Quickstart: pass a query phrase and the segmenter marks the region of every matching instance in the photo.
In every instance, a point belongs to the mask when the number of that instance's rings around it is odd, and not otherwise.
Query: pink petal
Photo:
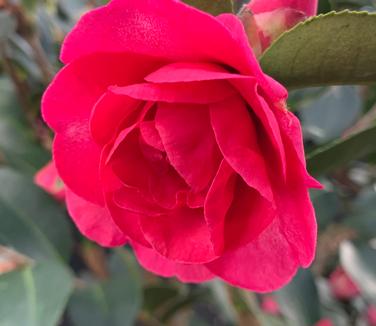
[[[273,195],[267,170],[267,167],[257,142],[257,135],[253,120],[245,104],[241,98],[234,97],[230,99],[210,106],[211,122],[218,145],[224,157],[229,164],[244,180],[249,186],[255,189],[264,197],[271,202],[274,202]]]
[[[120,126],[124,126],[124,120],[129,120],[127,124],[129,126],[135,123],[137,110],[142,103],[138,100],[125,96],[120,96],[108,91],[107,91],[97,102],[92,112],[90,120],[90,130],[93,138],[99,145],[104,145],[112,140],[116,136],[119,131]]]
[[[228,164],[225,160],[223,160],[211,185],[206,198],[204,208],[205,218],[209,228],[214,248],[217,254],[221,253],[223,249],[225,240],[224,238],[225,228],[225,223],[226,215],[233,201],[235,188],[235,183],[237,176],[233,169]]]
[[[271,144],[273,145],[274,149],[278,157],[280,169],[282,174],[285,175],[286,171],[286,160],[284,146],[281,136],[280,127],[273,111],[269,105],[264,98],[264,94],[260,94],[260,89],[256,82],[251,80],[240,80],[231,82],[238,90],[251,109],[255,114],[260,121],[263,127],[266,137],[270,139]]]
[[[160,135],[169,160],[173,166],[184,179],[196,192],[206,188],[213,178],[219,166],[221,159],[210,123],[209,111],[206,106],[161,103],[158,106],[155,119],[156,127]]]
[[[207,281],[215,277],[204,265],[196,265],[180,264],[167,259],[160,255],[154,250],[145,247],[134,243],[132,243],[132,247],[134,248],[136,256],[141,265],[147,270],[154,273],[164,277],[169,277],[176,276],[179,280],[183,282],[194,283],[198,283],[202,282]]]
[[[248,6],[252,11],[255,14],[272,11],[277,9],[286,8],[290,8],[298,10],[304,12],[307,16],[311,16],[316,15],[317,11],[318,4],[318,0],[267,0],[269,1],[261,0],[252,0]]]
[[[80,232],[90,239],[105,247],[111,247],[124,245],[126,242],[126,237],[124,235],[113,221],[111,216],[106,208],[91,203],[78,196],[69,189],[67,187],[66,192],[66,200],[68,212],[73,219]]]
[[[155,121],[144,121],[140,123],[140,130],[141,136],[145,142],[145,143],[154,148],[160,151],[164,151],[164,149],[162,141],[158,132],[155,126]]]
[[[81,197],[96,204],[103,205],[103,196],[99,174],[100,150],[92,140],[88,127],[88,123],[84,124],[76,124],[72,123],[64,132],[55,134],[53,146],[53,155],[57,170],[65,184]]]
[[[289,244],[280,230],[278,219],[275,219],[261,234],[258,238],[246,245],[233,252],[229,252],[218,259],[206,265],[212,273],[222,278],[227,282],[235,286],[240,287],[259,292],[268,292],[276,290],[289,282],[296,272],[298,266],[298,262],[293,251],[291,249]]]
[[[58,132],[62,131],[72,123],[87,123],[95,104],[106,91],[110,85],[126,85],[140,82],[144,76],[151,72],[158,64],[155,59],[151,60],[149,57],[123,53],[119,54],[99,53],[75,61],[67,65],[57,74],[44,94],[42,101],[42,112],[44,119],[51,128]]]
[[[52,160],[47,164],[35,174],[34,179],[34,183],[52,195],[59,200],[64,200],[65,196],[64,184],[63,184],[58,175],[54,162]]]
[[[202,61],[219,62],[233,67],[240,71],[249,69],[249,53],[245,53],[227,29],[213,17],[178,1],[164,0],[153,1],[149,0],[113,0],[106,6],[91,11],[83,16],[73,30],[66,38],[62,49],[61,58],[64,63],[70,62],[80,57],[105,50],[110,53],[129,52],[143,54],[165,58],[175,61]]]
[[[120,95],[125,95],[137,99],[148,101],[176,103],[187,103],[204,104],[221,101],[231,96],[235,93],[233,88],[223,81],[207,81],[205,82],[175,83],[173,84],[152,84],[148,83],[140,84],[136,84],[124,87],[111,87],[110,90],[114,93]]]
[[[261,196],[255,189],[248,187],[242,179],[238,177],[235,186],[234,198],[231,206],[228,211],[223,229],[225,238],[225,249],[228,251],[235,250],[246,245],[250,242],[255,240],[270,224],[277,215],[276,210],[272,207],[271,203]]]
[[[153,72],[144,78],[146,81],[154,83],[169,83],[186,82],[203,81],[227,79],[246,79],[250,78],[249,76],[241,75],[229,72],[221,66],[209,63],[189,62],[178,62],[162,66],[161,68]]]
[[[211,261],[217,257],[213,249],[208,228],[205,222],[203,211],[202,209],[191,209],[182,207],[171,211],[167,215],[156,217],[142,217],[141,222],[142,227],[145,236],[155,250],[164,257],[177,263],[199,264]]]
[[[142,143],[140,139],[139,131],[137,130],[129,134],[118,147],[116,151],[111,159],[110,164],[114,172],[125,185],[138,189],[143,196],[163,207],[170,208],[175,207],[177,199],[177,193],[181,190],[187,189],[186,185],[166,159],[165,154],[154,148]]]

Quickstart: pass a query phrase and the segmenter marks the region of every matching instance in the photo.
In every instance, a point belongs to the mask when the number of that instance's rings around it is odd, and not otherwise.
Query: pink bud
[[[281,34],[307,18],[316,14],[317,10],[317,0],[253,0],[248,5],[244,6],[239,15],[245,27],[250,43],[254,50],[257,56],[260,56],[271,43]]]
[[[50,160],[50,162],[37,172],[34,178],[34,183],[52,195],[58,200],[63,201],[65,197],[64,185],[60,179],[57,172],[54,162]]]
[[[339,299],[346,300],[356,297],[359,293],[359,289],[345,272],[342,267],[338,267],[329,277],[329,282],[334,296]]]

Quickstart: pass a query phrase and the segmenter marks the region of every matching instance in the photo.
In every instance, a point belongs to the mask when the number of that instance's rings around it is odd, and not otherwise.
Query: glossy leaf
[[[350,136],[344,139],[339,139],[317,149],[307,155],[307,166],[310,173],[316,176],[333,170],[353,160],[362,158],[376,151],[376,142],[372,140],[376,139],[376,126],[373,126],[358,133]]]
[[[264,71],[286,86],[292,88],[299,88],[313,86],[368,83],[376,81],[376,38],[374,32],[376,28],[376,14],[343,11],[339,13],[332,12],[327,14],[314,17],[298,25],[291,30],[282,34],[262,56],[261,63]]]
[[[299,270],[297,274],[290,283],[279,291],[276,292],[276,296],[283,314],[287,320],[289,326],[310,326],[315,324],[320,318],[319,302],[318,293],[312,273],[308,270]]]
[[[110,279],[102,282],[94,282],[85,288],[76,290],[69,303],[69,314],[75,326],[87,325],[96,326],[121,326],[134,325],[135,318],[141,305],[141,286],[136,264],[133,257],[127,252],[123,250],[118,250],[111,258],[110,265],[111,275]]]
[[[73,280],[69,272],[60,263],[44,261],[33,266],[29,266],[17,271],[0,276],[0,324],[6,326],[52,326],[57,325],[62,314],[73,286]]]
[[[232,13],[233,11],[233,5],[232,0],[210,0],[212,1],[204,0],[183,0],[186,4],[190,5],[210,14],[214,15],[218,15],[224,13]]]
[[[61,259],[61,257],[68,259],[72,245],[72,241],[67,217],[62,207],[46,193],[32,183],[31,178],[22,175],[10,169],[4,168],[0,168],[0,243],[13,248],[25,255],[35,259],[46,258]]]

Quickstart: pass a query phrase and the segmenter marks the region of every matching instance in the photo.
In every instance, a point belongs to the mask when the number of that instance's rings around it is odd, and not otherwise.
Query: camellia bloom
[[[316,239],[316,223],[307,188],[320,186],[306,171],[299,120],[285,108],[286,89],[263,73],[249,45],[241,22],[233,14],[223,14],[216,18],[175,0],[114,0],[107,5],[85,14],[65,40],[61,54],[65,66],[57,75],[43,96],[43,118],[55,132],[53,154],[58,172],[65,184],[68,210],[82,234],[104,246],[121,246],[129,240],[142,266],[164,277],[176,276],[185,282],[201,282],[217,276],[236,286],[259,291],[274,290],[289,281],[299,266],[308,266],[313,259]]]
[[[317,14],[318,0],[252,0],[249,4],[244,7],[240,15],[245,24],[247,35],[252,46],[257,55],[260,55],[280,34],[296,25],[297,23]]]

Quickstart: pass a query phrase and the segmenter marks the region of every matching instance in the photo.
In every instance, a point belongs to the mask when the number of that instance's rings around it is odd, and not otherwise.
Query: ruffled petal
[[[195,191],[199,191],[207,187],[213,178],[217,170],[222,159],[218,149],[210,124],[209,109],[205,106],[201,106],[159,103],[155,119],[156,127],[160,135],[169,160],[173,166],[184,179]]]
[[[185,103],[206,104],[221,101],[235,94],[234,90],[230,85],[223,81],[207,81],[205,82],[175,83],[157,84],[148,83],[136,84],[124,87],[111,87],[110,90],[114,93],[120,95],[125,95],[137,99],[148,101],[175,103]]]
[[[203,81],[216,80],[239,79],[248,79],[252,77],[227,72],[228,71],[221,66],[209,63],[189,62],[178,62],[162,66],[161,68],[153,72],[144,78],[146,81],[154,83],[171,83],[186,82]]]
[[[91,203],[78,196],[66,187],[66,200],[68,212],[73,219],[80,232],[90,239],[105,247],[111,247],[124,245],[126,242],[126,238],[124,234],[113,221],[106,207],[99,206]]]
[[[268,292],[276,290],[289,282],[296,272],[299,264],[298,260],[286,239],[284,235],[280,230],[279,220],[274,218],[274,221],[253,241],[233,252],[229,252],[218,259],[206,265],[210,271],[232,285],[254,291],[263,292]]]
[[[155,217],[143,217],[141,220],[142,229],[146,238],[157,252],[164,257],[177,263],[200,264],[214,260],[217,256],[214,252],[212,243],[210,239],[210,235],[209,230],[205,222],[203,211],[202,209],[191,209],[183,207],[170,211],[166,215]]]
[[[34,179],[34,183],[52,195],[59,200],[64,200],[65,194],[64,185],[58,175],[54,162],[52,160],[47,164],[35,174]]]
[[[132,243],[132,247],[134,248],[136,256],[141,265],[147,270],[161,276],[166,277],[171,277],[176,276],[179,280],[183,282],[194,283],[198,283],[202,282],[207,281],[215,277],[204,265],[198,265],[180,264],[167,259],[160,255],[154,250],[134,243]]]
[[[257,134],[255,129],[254,122],[243,100],[237,96],[228,100],[210,106],[210,110],[211,122],[218,145],[224,157],[229,164],[244,180],[248,185],[258,191],[264,197],[272,203],[274,202],[273,195],[265,161],[258,145],[257,140]]]

